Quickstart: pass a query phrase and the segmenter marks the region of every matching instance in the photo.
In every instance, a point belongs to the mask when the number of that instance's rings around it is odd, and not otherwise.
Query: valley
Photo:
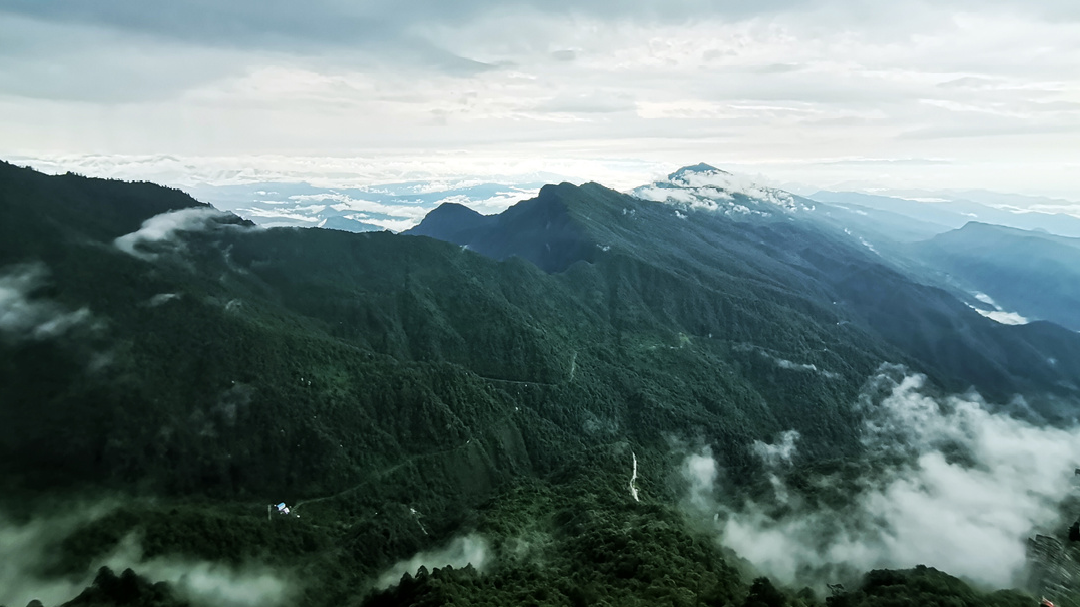
[[[490,216],[448,202],[405,233],[259,226],[164,186],[38,172],[4,163],[0,167],[0,533],[5,605],[127,605],[659,604],[794,607],[924,603],[1031,607],[1041,590],[1026,574],[1025,540],[1037,532],[1066,537],[1076,508],[1069,479],[1080,458],[1075,422],[1080,395],[1080,346],[1064,287],[1040,307],[972,260],[948,242],[983,228],[975,224],[925,239],[867,246],[810,199],[744,184],[707,165],[690,166],[630,195],[593,183],[543,185],[535,196]],[[972,308],[964,289],[979,291],[1037,321],[1004,325]],[[1054,595],[1055,605],[1073,605],[1074,587]],[[1039,236],[1056,257],[1068,241]],[[292,513],[267,517],[267,505],[283,502]],[[949,510],[957,513],[952,525],[930,524]],[[1007,262],[979,254],[979,264]]]

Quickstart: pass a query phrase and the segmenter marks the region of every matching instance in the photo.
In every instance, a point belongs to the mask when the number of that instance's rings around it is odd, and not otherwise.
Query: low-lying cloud
[[[265,566],[254,564],[236,567],[210,562],[167,556],[148,559],[144,557],[137,534],[128,536],[106,555],[96,560],[84,571],[63,575],[47,572],[55,560],[57,547],[75,531],[108,513],[113,508],[106,503],[73,508],[70,514],[48,516],[18,523],[0,513],[0,600],[0,605],[24,605],[35,599],[48,606],[61,604],[75,597],[91,584],[100,566],[108,566],[118,574],[128,567],[152,582],[167,581],[179,597],[190,602],[195,607],[243,607],[288,605],[296,589],[287,577]]]
[[[234,567],[218,563],[171,557],[145,559],[136,536],[129,536],[103,564],[118,572],[130,568],[154,582],[167,581],[180,597],[199,607],[250,607],[271,606],[288,604],[292,594],[292,587],[281,574],[267,567],[255,564]]]
[[[936,397],[925,394],[925,376],[909,374],[890,366],[871,379],[860,404],[865,418],[861,437],[871,464],[854,479],[834,475],[803,480],[821,493],[846,494],[841,504],[794,490],[781,480],[777,466],[791,460],[798,434],[787,433],[775,444],[756,443],[753,448],[766,464],[773,489],[772,499],[718,507],[717,523],[721,542],[768,574],[788,583],[817,585],[876,568],[907,568],[923,563],[995,588],[1020,585],[1026,560],[1025,539],[1060,523],[1060,504],[1072,490],[1071,477],[1080,457],[1080,429],[1042,426],[993,412],[978,395]],[[715,474],[709,474],[711,459],[705,454],[689,457],[687,469],[704,471],[690,497],[700,503],[713,498]]]
[[[407,560],[399,561],[379,576],[375,584],[376,589],[383,589],[398,584],[405,572],[414,575],[421,566],[431,569],[449,566],[456,568],[462,568],[470,564],[475,568],[482,571],[487,563],[490,552],[487,540],[478,534],[475,533],[453,539],[448,545],[441,549],[421,552]]]
[[[988,295],[984,293],[978,292],[973,295],[979,301],[988,305],[992,306],[995,310],[988,310],[969,305],[973,309],[980,314],[1001,324],[1016,325],[1028,324],[1030,320],[1019,313],[1006,311],[999,305]]]
[[[675,205],[686,210],[700,210],[723,213],[729,215],[768,215],[774,212],[791,212],[808,209],[805,205],[799,202],[787,192],[755,183],[745,176],[733,174],[707,165],[698,165],[669,175],[667,179],[634,189],[632,194],[640,199]],[[754,205],[752,209],[738,200],[739,195]]]
[[[230,216],[209,206],[205,207],[191,207],[163,213],[147,219],[137,231],[122,235],[114,240],[114,246],[125,253],[144,260],[154,260],[158,254],[147,250],[148,246],[154,243],[175,243],[179,232],[204,230],[223,225],[222,220]]]
[[[779,357],[772,354],[764,348],[750,344],[736,344],[733,349],[740,351],[755,352],[774,363],[777,367],[788,370],[818,373],[830,379],[840,379],[842,376],[838,373],[821,368],[814,364],[810,363],[800,363]]]
[[[796,430],[788,430],[780,434],[778,441],[771,444],[760,441],[755,441],[752,446],[753,451],[768,467],[775,467],[781,465],[790,465],[797,448],[796,444],[801,435]]]
[[[697,453],[692,454],[686,458],[681,471],[684,479],[689,483],[688,503],[695,510],[701,512],[715,510],[714,491],[719,472],[717,464],[713,456],[711,448],[706,446]]]
[[[72,311],[51,300],[33,297],[33,293],[45,285],[48,274],[47,268],[41,263],[11,267],[0,272],[0,336],[16,340],[43,340],[63,335],[75,327],[89,322],[92,316],[87,307]]]
[[[147,303],[150,307],[156,307],[175,299],[181,298],[181,294],[177,293],[159,293],[150,298]]]

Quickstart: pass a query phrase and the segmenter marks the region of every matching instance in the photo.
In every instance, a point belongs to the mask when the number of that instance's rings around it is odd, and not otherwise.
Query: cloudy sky
[[[413,177],[516,174],[544,171],[628,187],[681,165],[704,161],[730,170],[766,176],[771,183],[839,188],[979,188],[1080,200],[1080,3],[1075,0],[759,0],[644,0],[260,0],[173,0],[167,4],[134,0],[0,0],[0,157],[46,168],[183,182],[295,178],[357,184]]]

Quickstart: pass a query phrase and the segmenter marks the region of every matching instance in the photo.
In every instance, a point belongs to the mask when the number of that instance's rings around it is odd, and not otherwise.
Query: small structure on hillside
[[[280,516],[292,516],[299,517],[299,514],[292,514],[292,510],[287,506],[285,502],[274,505],[274,504],[267,505],[267,514],[268,520],[272,520],[275,513]]]

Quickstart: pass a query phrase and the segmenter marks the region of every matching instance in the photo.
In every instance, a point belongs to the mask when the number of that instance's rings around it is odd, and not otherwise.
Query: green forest
[[[706,448],[724,472],[731,505],[769,492],[768,466],[753,449],[793,430],[802,438],[787,477],[810,500],[843,500],[802,479],[827,474],[850,481],[875,469],[859,434],[869,412],[860,403],[869,379],[887,362],[926,374],[935,394],[975,387],[988,396],[1022,393],[1050,421],[1078,392],[1063,378],[1080,376],[1080,336],[1043,326],[1000,327],[844,244],[828,229],[774,219],[745,224],[707,217],[689,227],[662,208],[591,184],[550,186],[492,229],[489,254],[426,236],[291,228],[263,229],[156,184],[56,175],[0,163],[0,288],[20,317],[0,332],[0,512],[10,529],[36,529],[37,521],[75,518],[27,546],[19,574],[82,586],[64,605],[204,605],[215,601],[183,590],[196,582],[154,579],[171,562],[215,563],[232,571],[274,571],[273,605],[702,605],[740,607],[985,606],[1037,606],[1033,588],[994,592],[928,567],[851,573],[809,588],[772,580],[718,541],[709,516],[685,507],[690,481],[680,471],[687,457]],[[481,563],[415,568],[383,587],[378,580],[415,555],[456,547],[484,555]],[[532,213],[564,226],[554,238],[516,231],[516,221],[538,226]],[[554,242],[562,257],[538,261],[530,256]],[[219,604],[256,604],[261,598],[219,596]],[[1060,361],[1052,369],[1036,368],[1031,352]],[[131,569],[116,564],[138,547]],[[282,501],[292,508],[289,516],[270,511]]]

